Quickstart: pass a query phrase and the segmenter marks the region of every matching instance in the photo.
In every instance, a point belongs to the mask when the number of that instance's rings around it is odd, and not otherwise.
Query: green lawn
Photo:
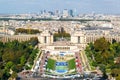
[[[48,64],[46,66],[47,69],[50,69],[55,70],[55,65],[56,61],[52,59],[48,59]]]
[[[72,59],[68,61],[68,69],[70,70],[76,68],[75,61],[75,59]]]

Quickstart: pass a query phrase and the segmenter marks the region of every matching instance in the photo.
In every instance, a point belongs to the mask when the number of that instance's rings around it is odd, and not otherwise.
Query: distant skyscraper
[[[64,9],[63,12],[63,16],[61,17],[65,18],[69,17],[69,11],[66,9]]]
[[[71,17],[75,16],[73,14],[73,10],[69,10],[69,16]]]
[[[45,15],[46,11],[46,10],[44,10],[43,12]]]
[[[78,10],[74,9],[74,14],[72,15],[76,16],[77,15],[77,11]]]
[[[60,17],[60,11],[58,10],[56,10],[54,14],[55,15],[58,17]]]
[[[49,11],[47,12],[51,15],[55,14],[51,11]]]
[[[40,14],[43,14],[43,11],[41,9]]]

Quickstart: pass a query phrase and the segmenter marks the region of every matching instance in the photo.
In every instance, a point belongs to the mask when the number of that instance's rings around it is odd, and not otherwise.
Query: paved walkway
[[[89,66],[89,62],[86,55],[84,51],[81,51],[80,54],[82,59],[83,65],[85,69],[85,71],[90,71],[91,69],[90,64]]]
[[[75,52],[75,61],[77,62],[76,66],[78,73],[82,73],[83,72],[82,67],[81,59],[78,51],[76,54]]]
[[[45,65],[46,67],[45,61],[48,57],[50,53],[42,53],[44,54],[41,59],[40,66],[40,74],[44,74],[44,70],[45,71],[44,69],[46,68]]]

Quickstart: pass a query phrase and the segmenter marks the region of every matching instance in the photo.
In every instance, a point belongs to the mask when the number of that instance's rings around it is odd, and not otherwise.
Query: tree
[[[92,61],[92,66],[99,66],[101,71],[103,72],[103,77],[106,78],[107,78],[107,77],[106,73],[108,72],[110,73],[111,71],[111,75],[114,77],[118,77],[118,80],[119,80],[118,74],[119,76],[120,72],[120,66],[119,62],[120,62],[119,58],[120,54],[120,43],[118,43],[114,41],[112,42],[114,43],[110,43],[103,37],[104,38],[97,39],[94,43],[93,45],[93,43],[89,43],[85,50],[86,54],[87,55],[89,60]],[[117,63],[114,63],[114,58],[116,58]]]
[[[115,68],[117,69],[112,69],[111,73],[113,77],[117,77],[120,73],[120,69],[119,69]]]
[[[11,61],[7,62],[7,63],[5,67],[8,69],[9,69],[15,64]]]
[[[3,70],[0,69],[0,79],[2,79],[3,75]]]
[[[54,35],[54,41],[55,41],[60,38],[62,38],[62,37],[66,39],[69,38],[70,38],[70,34],[65,32],[62,32],[58,33],[54,33],[53,37]]]
[[[38,42],[39,42],[37,37],[32,38],[30,40],[30,45],[31,43],[33,47],[34,46],[38,44]]]
[[[65,33],[64,29],[65,28],[61,27],[61,33]]]
[[[113,44],[117,42],[115,39],[112,39],[112,42]]]
[[[42,32],[36,29],[29,29],[19,28],[17,29],[16,29],[15,33],[18,34],[18,33],[27,34],[35,34],[40,33]]]
[[[11,42],[7,42],[3,44],[4,43],[0,42],[0,80],[8,80],[8,79],[10,76],[14,78],[16,77],[16,72],[19,72],[24,68],[25,64],[29,62],[29,58],[32,57],[31,62],[32,64],[29,66],[32,66],[33,65],[34,61],[35,58],[38,51],[35,47],[34,49],[35,45],[29,44],[35,41],[37,41],[35,37],[34,39],[33,39],[30,41],[20,42],[16,41],[16,40]],[[10,71],[11,69],[13,72],[13,73],[11,76]]]
[[[26,60],[25,56],[23,55],[24,56],[20,57],[20,64],[23,65],[25,64]]]
[[[12,80],[13,79],[16,79],[18,76],[16,72],[13,72],[11,75]]]
[[[102,63],[107,65],[108,61],[109,56],[110,58],[110,54],[106,49],[103,53],[102,51],[101,57],[102,59]]]
[[[120,80],[120,73],[116,78],[116,80]]]
[[[96,51],[103,51],[108,50],[110,45],[108,41],[103,37],[103,38],[98,39],[94,42],[94,46]]]

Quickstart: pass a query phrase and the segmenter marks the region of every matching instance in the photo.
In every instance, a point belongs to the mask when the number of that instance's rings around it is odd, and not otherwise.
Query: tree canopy
[[[54,35],[54,41],[56,41],[61,38],[64,38],[68,40],[70,39],[70,34],[65,32],[63,27],[62,29],[61,27],[61,30],[58,30],[58,33],[54,33],[53,37]]]
[[[115,41],[114,39],[113,43],[108,42],[104,37],[97,39],[94,43],[90,42],[92,43],[89,43],[85,50],[86,55],[87,55],[90,62],[90,65],[96,67],[98,67],[99,66],[102,72],[106,74],[106,73],[110,73],[116,77],[118,76],[119,77],[118,75],[120,75],[120,73],[116,71],[120,69],[120,43]]]
[[[21,33],[22,34],[35,34],[40,33],[42,32],[36,29],[29,29],[19,28],[15,30],[16,35],[17,34]]]
[[[0,42],[0,80],[8,80],[9,77],[14,78],[12,77],[17,77],[17,76],[16,72],[17,73],[24,69],[25,66],[29,66],[28,67],[29,70],[32,66],[35,58],[38,52],[38,49],[36,48],[34,48],[37,43],[36,40],[37,42],[36,38],[32,38],[31,40],[23,42],[18,42],[17,40],[10,42],[4,43]],[[14,73],[10,74],[10,70],[14,71],[12,72]],[[29,64],[30,66],[26,65]]]

